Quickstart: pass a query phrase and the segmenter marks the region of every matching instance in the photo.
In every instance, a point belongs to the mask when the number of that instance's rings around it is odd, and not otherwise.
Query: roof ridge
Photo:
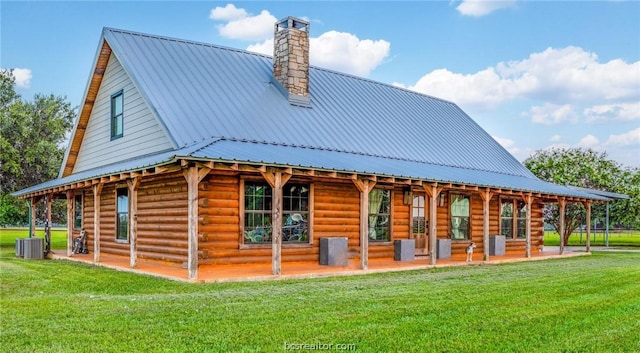
[[[413,162],[427,165],[431,165],[455,168],[465,170],[470,170],[484,172],[488,172],[498,174],[531,179],[542,180],[534,176],[534,178],[522,175],[500,172],[492,170],[458,166],[440,163],[430,162],[414,159],[389,156],[368,153],[356,151],[350,151],[324,147],[300,145],[285,143],[262,141],[248,139],[228,137],[215,137],[216,140],[197,150],[198,151],[220,141],[229,141],[251,143],[269,145],[317,150],[334,152],[371,157],[393,160]]]

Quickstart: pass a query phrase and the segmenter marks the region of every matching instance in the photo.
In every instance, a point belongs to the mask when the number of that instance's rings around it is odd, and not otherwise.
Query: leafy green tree
[[[26,223],[25,201],[19,201],[12,197],[10,193],[57,177],[64,153],[63,145],[72,125],[75,115],[75,111],[64,97],[36,94],[31,102],[23,100],[15,91],[15,80],[10,70],[0,70],[0,147],[2,152],[0,156],[0,199],[2,203],[0,207],[0,224]]]
[[[638,224],[639,181],[638,170],[625,169],[614,161],[608,159],[606,153],[599,153],[590,149],[570,148],[568,149],[555,149],[538,151],[524,161],[524,165],[540,179],[563,185],[569,185],[613,192],[623,193],[632,196],[631,200],[612,201],[611,216],[612,223]],[[571,233],[584,223],[586,214],[584,207],[581,203],[568,202],[565,211],[565,231],[563,235],[565,245]],[[545,222],[554,226],[558,234],[560,229],[559,220],[559,208],[556,203],[546,204],[544,210]],[[604,203],[594,203],[592,207],[592,217],[599,220],[604,220],[606,211]]]

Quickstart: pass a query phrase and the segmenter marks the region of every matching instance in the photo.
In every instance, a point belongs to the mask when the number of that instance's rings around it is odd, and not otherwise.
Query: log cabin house
[[[141,258],[185,267],[190,279],[197,279],[199,265],[235,265],[270,262],[274,276],[280,274],[282,262],[319,261],[320,238],[347,237],[349,258],[366,270],[369,258],[394,258],[394,240],[415,239],[415,254],[429,256],[431,265],[437,262],[437,240],[450,240],[450,252],[462,253],[472,240],[488,261],[490,235],[504,235],[506,251],[528,257],[541,250],[543,233],[543,202],[582,202],[588,205],[602,196],[539,180],[453,103],[397,87],[309,65],[309,22],[289,17],[275,23],[274,58],[237,49],[110,28],[104,28],[82,104],[58,178],[20,191],[15,195],[33,201],[66,198],[68,207],[68,256],[71,252],[71,239],[86,229],[91,259],[100,263],[101,253],[128,257],[133,268]]]

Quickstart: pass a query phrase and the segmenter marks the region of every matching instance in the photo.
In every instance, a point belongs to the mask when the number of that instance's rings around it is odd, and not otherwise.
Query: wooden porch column
[[[39,200],[39,198],[33,197],[30,200],[30,207],[29,211],[30,213],[29,238],[37,236],[36,235],[36,205]]]
[[[366,179],[351,179],[358,190],[360,194],[360,266],[362,270],[368,269],[368,249],[369,241],[368,243],[369,221],[369,193],[373,188],[377,182]]]
[[[47,194],[46,197],[46,221],[49,227],[50,228],[52,224],[52,206],[53,194]]]
[[[66,191],[67,207],[67,256],[72,256],[72,245],[74,216],[74,191]]]
[[[560,247],[559,254],[562,255],[564,251],[564,237],[563,237],[565,230],[565,213],[566,199],[561,197],[558,201],[559,207],[559,215],[560,231],[559,229],[560,234],[559,239],[560,237],[560,243],[559,241]]]
[[[211,169],[206,167],[199,167],[195,165],[191,165],[185,170],[183,170],[183,174],[187,182],[188,190],[188,262],[188,279],[197,279],[198,275],[198,234],[199,212],[198,199],[199,201],[199,182],[209,173]]]
[[[429,185],[423,185],[423,187],[430,200],[429,213],[429,247],[430,265],[436,265],[437,250],[436,252],[437,232],[437,208],[438,206],[437,201],[440,194],[443,189],[442,187],[438,187],[436,182],[435,184]]]
[[[531,258],[531,215],[532,211],[533,195],[529,193],[522,196],[527,205],[526,220],[526,233],[525,250],[525,254],[527,258]]]
[[[94,208],[93,230],[94,242],[94,262],[100,262],[100,219],[101,213],[100,211],[101,195],[103,184],[99,183],[94,185],[93,184]]]
[[[490,201],[493,195],[487,187],[484,191],[479,192],[481,197],[483,201],[483,261],[489,261],[490,257],[489,250],[489,241],[490,209]]]
[[[590,232],[591,224],[591,201],[588,200],[584,202],[584,203],[586,210],[586,252],[590,253],[590,240],[591,230]]]
[[[137,197],[137,191],[140,185],[141,177],[135,177],[135,178],[127,180],[129,195],[130,208],[129,219],[129,226],[130,248],[130,267],[134,269],[137,265]]]
[[[273,172],[263,172],[262,174],[265,179],[272,189],[272,261],[272,275],[281,275],[281,265],[282,261],[281,257],[282,241],[282,215],[283,211],[282,192],[283,186],[287,183],[291,176],[291,174],[284,174],[280,171]]]

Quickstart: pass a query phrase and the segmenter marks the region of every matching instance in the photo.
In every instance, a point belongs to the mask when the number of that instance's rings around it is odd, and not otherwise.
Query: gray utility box
[[[415,261],[415,239],[402,239],[400,240],[394,240],[394,261]]]
[[[348,252],[347,237],[336,237],[334,238],[320,238],[320,265],[341,266],[348,266]]]
[[[43,242],[43,238],[25,238],[23,248],[24,246],[24,259],[44,259]]]
[[[499,235],[489,236],[489,255],[494,256],[504,256],[506,251],[506,240],[505,236]]]
[[[436,258],[441,259],[447,259],[451,258],[451,239],[437,239],[436,244]]]
[[[25,238],[18,238],[17,237],[15,247],[16,245],[15,251],[15,255],[21,257],[25,256],[24,255],[24,242]]]

